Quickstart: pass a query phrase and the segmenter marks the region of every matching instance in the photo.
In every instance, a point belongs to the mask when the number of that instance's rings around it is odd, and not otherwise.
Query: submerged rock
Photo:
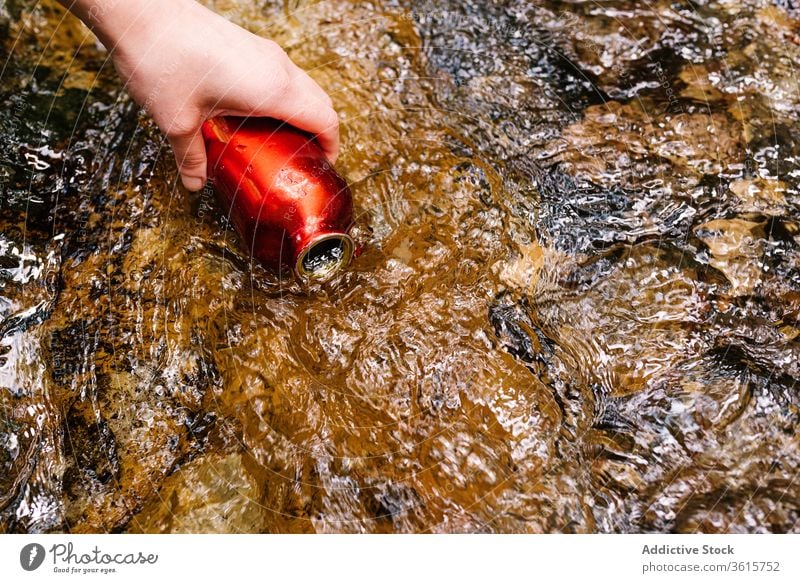
[[[239,454],[223,456],[212,454],[192,461],[182,466],[166,479],[160,489],[159,496],[155,498],[131,519],[127,532],[136,533],[248,533],[260,532],[264,528],[269,510],[262,505],[259,485],[247,469],[243,456]]]

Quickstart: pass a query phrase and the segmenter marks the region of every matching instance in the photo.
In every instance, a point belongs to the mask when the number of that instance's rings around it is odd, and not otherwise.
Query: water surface
[[[415,2],[207,2],[249,30],[275,39],[330,92],[342,119],[343,149],[338,168],[353,185],[361,254],[345,274],[326,285],[303,289],[251,264],[209,191],[190,195],[177,186],[172,155],[156,128],[123,93],[105,53],[81,26],[53,3],[13,0],[1,6],[0,141],[0,532],[783,532],[800,530],[798,420],[800,363],[800,145],[800,102],[795,67],[800,61],[800,14],[786,2],[467,1]]]

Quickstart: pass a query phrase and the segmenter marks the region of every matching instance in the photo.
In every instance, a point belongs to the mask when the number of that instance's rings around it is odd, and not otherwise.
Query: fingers
[[[339,125],[338,116],[333,108],[325,103],[313,99],[300,88],[294,88],[276,103],[271,99],[267,99],[255,107],[227,109],[225,111],[230,114],[257,117],[270,117],[284,121],[291,125],[314,135],[329,161],[335,163],[339,150]]]
[[[335,163],[339,149],[339,121],[330,99],[308,75],[295,67],[296,71],[290,71],[289,82],[280,95],[272,95],[258,105],[250,115],[271,117],[282,120],[298,128],[315,135],[326,156],[331,163]]]
[[[331,99],[308,74],[295,66],[291,76],[290,97],[285,103],[293,106],[287,115],[291,114],[293,118],[285,120],[293,125],[314,134],[329,160],[333,163],[338,156],[339,146],[339,121]]]
[[[201,134],[198,130],[193,133],[186,133],[178,135],[167,135],[174,152],[184,187],[190,191],[198,191],[202,189],[206,181],[207,163],[205,145]]]
[[[289,72],[291,83],[295,86],[296,90],[301,92],[313,99],[332,108],[333,102],[329,95],[303,70],[290,62]]]
[[[218,102],[215,109],[238,115],[270,117],[284,121],[298,128],[315,135],[326,156],[331,163],[335,163],[339,149],[339,121],[331,99],[319,85],[305,72],[294,64],[276,44],[269,42],[266,64],[272,66],[271,73],[255,77],[249,71],[249,79],[241,79],[235,92],[230,90],[227,96]]]

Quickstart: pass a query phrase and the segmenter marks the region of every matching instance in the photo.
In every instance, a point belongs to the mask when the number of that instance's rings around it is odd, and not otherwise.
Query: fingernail
[[[183,184],[186,189],[192,192],[201,190],[203,188],[204,182],[201,178],[195,177],[182,177]]]

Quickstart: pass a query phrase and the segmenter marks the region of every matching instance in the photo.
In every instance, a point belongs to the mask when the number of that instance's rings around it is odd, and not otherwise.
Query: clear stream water
[[[250,30],[275,39],[330,92],[341,115],[344,147],[338,167],[353,185],[362,253],[344,275],[324,286],[304,289],[249,263],[210,192],[190,195],[176,186],[175,162],[158,131],[123,92],[105,53],[82,27],[53,3],[13,0],[0,3],[0,472],[0,532],[783,532],[800,530],[798,410],[800,366],[800,91],[800,11],[787,1],[609,1],[275,2],[215,1],[207,4]]]

